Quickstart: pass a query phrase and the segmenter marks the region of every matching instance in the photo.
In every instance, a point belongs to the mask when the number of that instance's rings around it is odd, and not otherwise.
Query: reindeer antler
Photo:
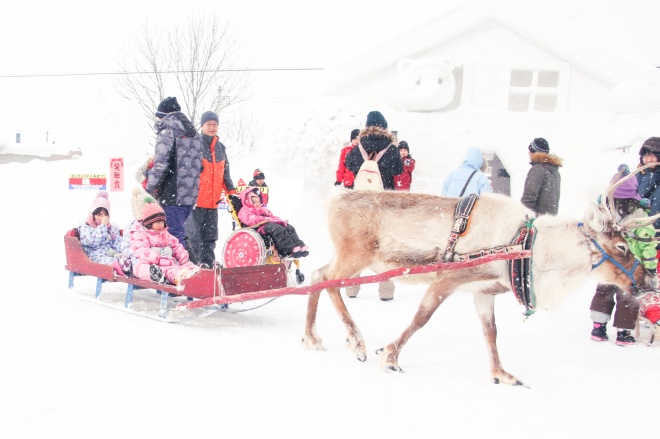
[[[636,228],[645,226],[653,223],[660,218],[660,213],[653,216],[648,217],[629,217],[622,221],[619,226],[622,231],[635,229]]]
[[[634,178],[636,174],[651,167],[660,165],[657,161],[640,167],[639,167],[623,178],[618,178],[622,175],[622,171],[617,174],[613,179],[615,182],[609,186],[605,192],[601,197],[599,207],[603,212],[608,214],[613,225],[618,225],[619,230],[626,230],[630,228],[634,228],[644,226],[652,223],[660,217],[660,214],[646,218],[632,218],[620,224],[615,223],[616,215],[614,205],[614,201],[613,194],[617,187],[629,179]]]

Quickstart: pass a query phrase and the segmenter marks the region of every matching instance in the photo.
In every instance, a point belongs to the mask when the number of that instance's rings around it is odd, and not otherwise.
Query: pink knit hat
[[[149,202],[144,205],[143,212],[143,216],[142,225],[146,228],[151,228],[150,226],[154,223],[158,221],[166,221],[166,216],[163,210],[158,203],[154,202]]]
[[[88,217],[86,223],[95,228],[97,225],[94,220],[94,212],[100,208],[104,208],[107,212],[109,216],[110,212],[110,205],[108,197],[108,193],[105,191],[99,191],[91,206]]]

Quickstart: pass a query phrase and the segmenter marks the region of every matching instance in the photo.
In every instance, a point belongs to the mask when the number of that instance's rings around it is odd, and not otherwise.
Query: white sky
[[[23,74],[109,72],[116,71],[121,47],[130,46],[142,22],[167,25],[195,13],[214,13],[229,20],[244,45],[245,60],[255,67],[327,67],[350,55],[386,40],[437,14],[440,10],[467,0],[450,0],[431,7],[426,0],[337,1],[320,5],[301,0],[261,1],[242,2],[193,0],[186,2],[167,0],[138,2],[121,0],[110,3],[93,4],[79,0],[5,2],[0,5],[0,75]],[[0,114],[0,139],[12,138],[15,130],[42,135],[49,130],[51,137],[72,139],[77,145],[101,134],[115,143],[147,143],[151,133],[136,107],[118,96],[108,76],[64,78],[0,78],[0,94],[3,104]],[[652,0],[537,0],[542,5],[547,5],[548,12],[571,16],[604,39],[660,63],[660,28],[655,22],[660,15],[660,2]],[[258,73],[253,106],[291,103],[309,97],[309,85],[320,79],[321,73]]]

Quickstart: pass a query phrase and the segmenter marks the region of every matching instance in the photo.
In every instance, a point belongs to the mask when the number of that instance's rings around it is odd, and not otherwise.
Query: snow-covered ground
[[[345,332],[327,297],[321,298],[318,327],[327,351],[308,351],[301,346],[307,299],[303,296],[285,296],[253,311],[233,314],[219,313],[186,323],[165,324],[69,297],[62,236],[84,216],[95,194],[90,191],[68,191],[66,178],[86,167],[85,162],[75,161],[0,165],[3,208],[0,225],[4,233],[0,260],[4,311],[0,323],[2,358],[0,362],[0,436],[8,438],[226,437],[239,438],[380,437],[384,438],[479,437],[635,437],[650,432],[646,416],[653,420],[653,400],[660,387],[655,378],[660,366],[659,346],[636,345],[624,348],[590,341],[589,305],[595,283],[579,284],[564,306],[552,313],[540,311],[526,321],[512,294],[498,296],[496,310],[503,367],[523,380],[530,389],[491,384],[485,345],[470,294],[453,295],[405,347],[399,362],[405,373],[384,373],[374,352],[397,337],[412,319],[424,287],[398,284],[393,302],[381,302],[371,284],[347,304],[367,342],[369,356],[364,364],[357,361],[344,345]],[[275,212],[283,210],[312,249],[301,265],[309,280],[311,271],[327,262],[331,251],[319,203],[304,202],[298,197],[285,197],[290,180],[271,176]],[[122,226],[131,219],[126,194],[111,193],[112,220]],[[77,278],[73,292],[93,297],[93,279]],[[153,291],[136,292],[136,301],[157,300]],[[221,230],[229,234],[229,215],[221,214]],[[232,306],[236,309],[264,303],[256,302]],[[109,298],[118,286],[106,285]]]

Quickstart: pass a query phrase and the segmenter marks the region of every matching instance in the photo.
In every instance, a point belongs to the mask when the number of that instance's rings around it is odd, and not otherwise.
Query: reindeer
[[[454,213],[459,199],[403,192],[344,191],[329,201],[329,232],[336,252],[331,262],[313,273],[312,283],[349,278],[368,268],[378,273],[403,267],[414,267],[442,261],[454,221]],[[616,285],[627,291],[634,287],[655,287],[655,276],[643,269],[629,249],[622,233],[633,228],[652,223],[658,216],[616,223],[611,200],[614,190],[623,180],[609,187],[599,203],[589,204],[582,222],[542,215],[534,220],[535,238],[532,249],[531,268],[531,285],[539,308],[551,309],[566,294],[592,274],[601,282]],[[395,341],[376,351],[381,357],[381,365],[388,370],[402,372],[397,361],[401,350],[414,333],[426,324],[443,301],[457,290],[472,291],[489,352],[491,371],[494,383],[523,385],[519,379],[504,370],[501,364],[496,343],[497,331],[494,312],[494,296],[512,290],[507,261],[494,261],[470,268],[400,276],[397,280],[430,284],[411,323]],[[468,232],[459,238],[454,249],[458,255],[509,244],[533,212],[508,197],[496,194],[485,194],[474,204]],[[365,341],[340,295],[339,287],[327,288],[332,302],[347,330],[347,344],[358,360],[366,361]],[[321,291],[309,295],[305,332],[302,342],[308,349],[323,349],[322,340],[316,332],[316,316]],[[633,172],[625,179],[635,177]]]

